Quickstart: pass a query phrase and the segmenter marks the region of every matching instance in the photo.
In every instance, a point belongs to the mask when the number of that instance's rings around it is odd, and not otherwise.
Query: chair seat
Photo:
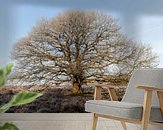
[[[142,118],[143,105],[141,104],[132,103],[124,102],[113,101],[97,100],[88,100],[85,105],[85,109],[87,112],[91,112],[99,114],[111,116],[116,117],[118,117],[131,120],[141,120]],[[156,122],[163,122],[163,114],[162,116],[160,108],[156,107],[152,107],[151,114],[151,116],[150,120]]]

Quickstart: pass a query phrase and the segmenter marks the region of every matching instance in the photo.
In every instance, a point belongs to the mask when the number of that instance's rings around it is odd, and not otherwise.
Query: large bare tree
[[[112,18],[112,17],[100,12],[80,11],[67,11],[49,20],[44,19],[40,20],[37,24],[27,36],[19,40],[15,45],[13,49],[12,56],[16,61],[15,73],[11,77],[20,83],[37,84],[53,84],[59,82],[72,82],[74,94],[81,91],[81,86],[87,79],[92,78],[102,78],[111,73],[115,70],[119,73],[132,71],[134,68],[141,67],[149,67],[153,66],[156,56],[152,54],[150,48],[127,39],[120,33],[120,29],[115,19]]]

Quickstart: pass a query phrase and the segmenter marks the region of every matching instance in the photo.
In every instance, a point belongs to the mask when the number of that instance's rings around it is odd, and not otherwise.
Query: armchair
[[[120,121],[124,130],[127,130],[126,122],[127,123],[141,124],[141,130],[147,130],[149,124],[163,126],[163,69],[139,69],[134,72],[130,80],[125,94],[121,102],[117,101],[117,97],[113,86],[108,85],[104,84],[97,84],[99,83],[90,84],[91,86],[95,86],[94,100],[87,101],[85,105],[85,107],[86,111],[91,112],[93,113],[92,128],[92,130],[96,130],[97,120],[98,122],[98,117],[108,118],[111,119]],[[100,100],[101,96],[101,88],[105,86],[108,90],[111,98],[111,101]]]

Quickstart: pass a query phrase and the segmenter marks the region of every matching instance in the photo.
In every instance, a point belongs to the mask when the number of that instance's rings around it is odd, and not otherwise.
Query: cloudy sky
[[[99,10],[103,11],[112,16],[118,19],[124,33],[130,38],[140,41],[144,43],[150,44],[153,49],[153,51],[157,53],[160,57],[159,67],[163,67],[163,0],[135,0],[137,1],[129,0],[71,0],[57,0],[59,1],[51,0],[10,0],[6,0],[5,2],[1,2],[0,9],[0,66],[3,66],[8,63],[11,62],[10,57],[10,52],[13,46],[17,40],[26,35],[37,22],[37,21],[43,17],[48,18],[54,17],[60,13],[69,9],[95,10]]]

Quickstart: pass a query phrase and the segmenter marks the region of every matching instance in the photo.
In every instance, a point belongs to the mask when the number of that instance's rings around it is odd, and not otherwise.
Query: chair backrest
[[[141,85],[142,87],[142,85],[156,87],[163,88],[163,68],[157,68],[153,69],[143,69],[135,70],[130,80],[125,94],[122,100],[122,101],[127,102],[143,104],[144,100],[144,91],[142,90],[136,89],[136,87]],[[152,102],[152,106],[159,106],[158,98],[156,92],[154,92]]]

